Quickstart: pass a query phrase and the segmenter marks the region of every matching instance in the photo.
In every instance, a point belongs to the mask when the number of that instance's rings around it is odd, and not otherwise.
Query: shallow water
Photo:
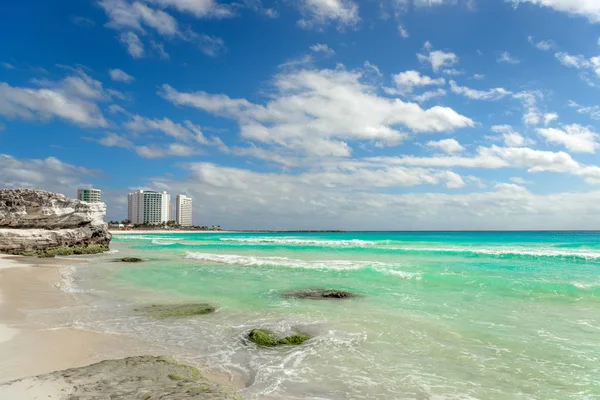
[[[589,399],[600,398],[600,233],[586,232],[372,233],[250,234],[246,233],[126,235],[114,235],[112,248],[119,253],[90,258],[91,263],[78,268],[67,290],[87,293],[94,300],[92,308],[71,311],[68,316],[79,327],[133,335],[181,349],[180,357],[191,362],[207,363],[247,380],[248,386],[241,394],[247,399],[275,398],[280,399]],[[154,321],[135,314],[134,308],[140,304],[199,300],[217,305],[217,313],[192,319]],[[248,344],[243,337],[254,327],[268,328],[285,335],[299,330],[315,337],[301,346],[267,349]],[[280,297],[285,290],[317,287],[347,289],[364,296],[342,301],[291,300]],[[139,256],[149,260],[141,264],[114,263],[114,257]]]

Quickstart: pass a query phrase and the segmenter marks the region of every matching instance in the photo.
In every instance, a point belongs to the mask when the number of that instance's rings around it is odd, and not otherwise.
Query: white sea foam
[[[508,247],[501,247],[402,247],[394,248],[390,247],[385,249],[390,250],[405,251],[426,252],[478,254],[496,256],[511,256],[551,257],[580,258],[580,259],[593,260],[600,259],[600,254],[597,250],[579,251],[560,250],[553,248],[530,248]]]
[[[416,272],[408,272],[397,269],[398,265],[372,261],[338,260],[303,260],[293,259],[286,257],[266,257],[224,254],[203,253],[195,252],[187,252],[185,258],[198,260],[203,262],[245,266],[270,266],[291,268],[336,270],[340,271],[345,270],[353,270],[370,269],[379,273],[404,279],[410,279],[421,280],[421,275]]]
[[[173,241],[161,239],[152,239],[151,243],[153,244],[160,245],[172,245],[176,243]]]
[[[247,238],[220,238],[221,241],[246,243],[263,244],[261,243],[270,244],[297,245],[324,246],[327,247],[356,247],[371,246],[376,244],[375,242],[356,239],[346,240],[328,240],[308,239],[304,239],[293,237],[251,237]]]
[[[76,267],[71,265],[67,266],[64,266],[59,269],[60,282],[54,282],[53,286],[62,291],[66,293],[74,294],[78,293],[82,293],[86,292],[85,290],[78,288],[75,282],[74,275],[76,271]]]

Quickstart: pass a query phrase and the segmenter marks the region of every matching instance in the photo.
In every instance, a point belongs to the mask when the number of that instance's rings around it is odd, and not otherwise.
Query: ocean
[[[246,399],[600,399],[600,232],[354,232],[332,233],[215,233],[124,234],[114,235],[111,254],[86,258],[90,261],[65,274],[64,288],[89,297],[93,306],[67,313],[75,327],[131,335],[178,350],[177,357],[187,362],[208,365],[248,382],[240,394]],[[217,306],[216,313],[185,319],[150,320],[134,310],[138,305],[203,301]],[[244,339],[252,328],[266,328],[283,335],[306,332],[314,338],[300,346],[259,348]],[[281,294],[291,289],[328,288],[348,290],[361,296],[352,299],[315,301],[284,298]],[[115,259],[127,256],[140,257],[148,261],[138,264],[114,263]]]

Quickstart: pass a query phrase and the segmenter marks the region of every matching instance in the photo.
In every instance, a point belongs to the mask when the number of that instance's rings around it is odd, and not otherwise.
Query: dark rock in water
[[[359,296],[355,294],[347,291],[328,289],[317,288],[315,289],[310,289],[293,291],[287,292],[282,295],[285,298],[310,299],[317,300],[332,299],[332,300],[353,298]]]
[[[106,205],[102,203],[90,203],[70,198],[60,194],[40,190],[24,189],[0,189],[0,253],[14,254],[32,256],[52,257],[56,255],[89,254],[99,253],[107,251],[112,237],[103,219],[106,213]]]
[[[216,308],[208,304],[181,304],[177,305],[153,305],[135,309],[135,311],[141,312],[150,318],[163,319],[173,317],[187,317],[197,315],[202,315],[215,312]]]
[[[261,346],[268,346],[270,347],[282,345],[299,345],[306,341],[310,339],[311,337],[305,334],[297,334],[286,337],[281,339],[279,338],[269,331],[261,329],[253,329],[248,335],[248,340]]]
[[[119,261],[130,263],[136,263],[143,262],[144,260],[139,258],[131,257],[126,257],[124,258],[123,258]]]
[[[206,400],[241,400],[238,395],[218,384],[210,381],[202,376],[196,368],[181,364],[170,358],[147,356],[139,356],[116,360],[109,360],[88,366],[61,371],[35,377],[36,382],[54,382],[58,385],[64,384],[62,399],[75,400],[98,399],[137,399],[152,400],[156,399],[171,400],[187,399]],[[21,380],[10,382],[0,385],[0,393],[2,388],[23,383],[32,378],[26,378]]]

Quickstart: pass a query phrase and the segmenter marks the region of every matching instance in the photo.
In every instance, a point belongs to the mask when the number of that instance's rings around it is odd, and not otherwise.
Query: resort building
[[[159,192],[139,190],[128,195],[128,219],[134,224],[141,224],[145,223],[150,224],[161,224],[169,221],[170,219],[169,213],[170,205],[170,195],[166,192],[159,193]]]
[[[101,190],[95,189],[78,189],[77,192],[77,199],[79,200],[93,203],[94,202],[101,202]]]
[[[184,195],[178,195],[176,201],[176,221],[178,225],[183,226],[192,226],[192,198],[188,197]]]

